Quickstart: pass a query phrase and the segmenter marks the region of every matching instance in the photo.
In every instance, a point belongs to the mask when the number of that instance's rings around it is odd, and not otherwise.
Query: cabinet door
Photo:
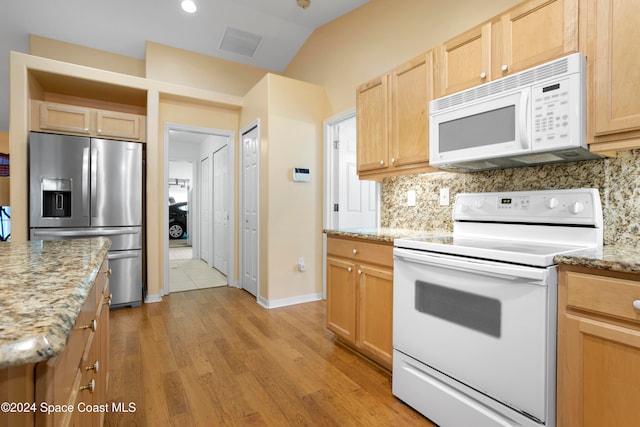
[[[358,269],[359,282],[358,297],[358,331],[356,344],[374,357],[390,370],[392,365],[392,333],[393,279],[392,270],[363,265],[360,265]]]
[[[595,111],[595,135],[603,135],[640,129],[640,69],[640,57],[635,50],[640,44],[640,27],[638,19],[640,15],[640,2],[635,0],[596,0],[595,25],[589,27],[595,29],[595,63],[593,69],[594,75],[588,80],[595,83],[595,90],[593,99]]]
[[[355,311],[356,303],[356,277],[355,264],[341,259],[331,257],[327,257],[327,275],[326,279],[327,283],[327,328],[343,338],[348,342],[355,343],[356,327],[356,315]]]
[[[428,150],[428,103],[433,97],[433,54],[431,51],[402,65],[394,70],[391,75],[392,83],[392,139],[391,143],[392,151],[391,164],[395,167],[409,165],[428,164],[429,157]]]
[[[96,111],[97,123],[97,135],[100,137],[107,137],[128,140],[143,140],[143,121],[141,116],[133,114],[109,111]]]
[[[493,80],[514,72],[518,72],[577,51],[578,47],[578,0],[532,0],[521,4],[502,15],[498,24],[493,27],[493,36],[497,43],[501,42],[501,52],[494,52],[492,59],[493,65]]]
[[[68,133],[87,135],[91,134],[91,110],[87,108],[62,104],[44,102],[40,104],[39,113],[39,123],[36,124],[36,128],[40,130]]]
[[[630,426],[637,425],[640,414],[640,387],[640,331],[577,316],[566,315],[566,357],[559,359],[558,425],[581,427],[620,426]]]
[[[438,48],[436,56],[436,98],[454,93],[486,82],[491,80],[491,24],[487,23],[472,29],[446,42]]]
[[[388,75],[385,75],[362,85],[357,88],[356,95],[357,146],[357,173],[369,171],[380,171],[388,168],[389,144],[388,124],[389,120],[388,111],[389,107],[388,90]]]

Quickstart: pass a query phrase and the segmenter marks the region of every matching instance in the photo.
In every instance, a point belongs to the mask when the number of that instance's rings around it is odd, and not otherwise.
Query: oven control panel
[[[602,210],[599,192],[597,189],[567,189],[565,190],[550,190],[482,193],[461,193],[456,196],[453,214],[454,221],[485,221],[508,222],[560,224],[574,224],[602,226]]]

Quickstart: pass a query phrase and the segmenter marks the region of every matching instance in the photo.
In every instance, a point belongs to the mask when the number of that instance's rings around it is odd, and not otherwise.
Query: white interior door
[[[258,180],[259,131],[256,126],[242,135],[242,234],[242,243],[241,254],[242,260],[241,287],[257,297],[258,291]]]
[[[211,212],[210,208],[211,204],[211,191],[210,158],[208,157],[201,160],[200,165],[200,234],[200,258],[211,265],[210,259],[211,233]]]
[[[360,180],[356,172],[356,120],[355,116],[336,124],[334,128],[334,155],[337,155],[337,167],[338,179],[335,186],[337,193],[337,219],[339,228],[370,227],[377,227],[378,221],[379,182]],[[334,201],[334,212],[336,204]]]
[[[227,157],[228,159],[228,146],[226,145],[213,153],[213,208],[214,212],[213,251],[214,267],[222,273],[228,275],[228,250],[227,246],[228,226],[229,219],[227,186],[228,178]]]

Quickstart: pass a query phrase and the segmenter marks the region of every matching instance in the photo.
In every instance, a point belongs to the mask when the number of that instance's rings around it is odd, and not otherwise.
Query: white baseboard
[[[278,308],[281,307],[304,303],[308,302],[317,301],[322,299],[322,293],[314,293],[316,294],[311,294],[288,298],[281,299],[277,300],[267,300],[259,296],[257,299],[258,304],[268,309]]]
[[[146,303],[157,303],[162,301],[162,297],[161,294],[147,294],[144,301]]]

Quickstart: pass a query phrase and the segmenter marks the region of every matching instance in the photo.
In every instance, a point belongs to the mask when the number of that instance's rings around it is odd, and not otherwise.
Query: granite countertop
[[[565,264],[618,272],[633,273],[640,273],[640,245],[634,245],[615,244],[611,245],[605,245],[602,247],[575,252],[565,255],[555,256],[554,261],[559,264]]]
[[[452,233],[450,231],[442,230],[420,230],[389,228],[382,228],[355,228],[333,229],[326,229],[322,231],[329,236],[352,238],[358,238],[372,241],[393,243],[394,239],[401,238],[413,238],[437,235],[447,235]]]
[[[559,264],[566,264],[611,271],[640,274],[640,243],[636,245],[615,244],[603,246],[599,248],[589,249],[555,257],[554,261]],[[419,230],[388,228],[345,228],[347,229],[323,230],[328,236],[352,238],[357,238],[374,241],[392,243],[395,238],[413,238],[440,235],[450,235],[451,231],[443,230]]]
[[[88,295],[95,278],[111,244],[108,238],[100,238],[53,241],[33,241],[17,243],[0,243],[0,368],[42,361],[58,355],[65,347],[81,309]]]

